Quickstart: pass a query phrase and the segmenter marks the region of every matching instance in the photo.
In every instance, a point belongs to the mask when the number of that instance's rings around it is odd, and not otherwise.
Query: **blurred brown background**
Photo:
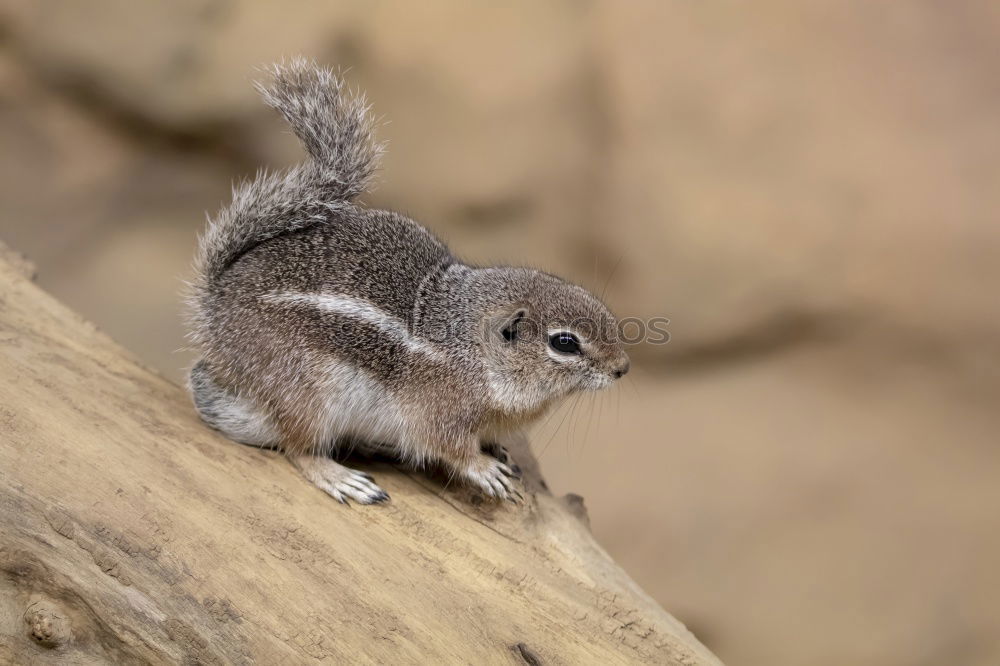
[[[345,67],[387,120],[380,135],[391,143],[373,205],[402,209],[443,235],[457,252],[473,260],[538,264],[601,291],[619,315],[670,317],[671,343],[635,349],[632,380],[609,393],[586,397],[552,417],[535,435],[535,449],[555,490],[585,495],[596,535],[640,584],[732,664],[1000,664],[1000,219],[1000,2],[865,1],[431,2],[261,3],[203,0],[151,3],[5,0],[0,8],[0,238],[36,260],[42,285],[103,327],[152,366],[179,382],[192,356],[184,351],[178,297],[204,217],[227,199],[233,178],[299,159],[298,147],[247,84],[254,66],[301,53]]]

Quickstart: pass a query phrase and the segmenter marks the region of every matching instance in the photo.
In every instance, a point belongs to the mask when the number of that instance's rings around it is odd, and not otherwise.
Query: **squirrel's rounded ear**
[[[495,313],[491,318],[491,328],[499,338],[507,342],[513,342],[523,336],[528,325],[529,313],[527,307],[520,305],[515,305]]]

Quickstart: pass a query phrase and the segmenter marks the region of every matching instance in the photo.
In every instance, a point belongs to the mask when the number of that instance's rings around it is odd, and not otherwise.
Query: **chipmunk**
[[[190,297],[189,336],[202,355],[190,372],[189,386],[201,419],[239,443],[282,450],[308,480],[341,502],[378,503],[389,498],[369,475],[348,468],[329,456],[346,442],[363,450],[388,452],[409,465],[438,464],[494,499],[518,499],[516,466],[494,442],[504,433],[522,429],[569,393],[604,388],[627,372],[630,361],[616,338],[617,321],[607,307],[587,290],[544,272],[522,267],[478,267],[458,261],[443,242],[418,223],[398,213],[362,207],[354,200],[368,189],[384,148],[375,140],[370,110],[363,96],[350,94],[334,72],[302,59],[270,68],[268,81],[255,84],[266,103],[282,114],[309,153],[307,161],[280,173],[263,173],[234,187],[231,204],[212,218],[200,239]]]

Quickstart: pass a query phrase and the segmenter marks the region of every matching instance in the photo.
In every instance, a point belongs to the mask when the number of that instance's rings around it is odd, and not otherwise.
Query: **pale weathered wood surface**
[[[344,507],[303,481],[281,456],[230,443],[199,423],[184,391],[143,367],[93,326],[40,290],[0,254],[0,663],[232,663],[715,664],[719,663],[686,629],[643,593],[594,541],[568,501],[547,494],[524,449],[515,453],[529,468],[525,506],[475,504],[465,492],[383,464],[365,465],[394,499],[386,506]]]

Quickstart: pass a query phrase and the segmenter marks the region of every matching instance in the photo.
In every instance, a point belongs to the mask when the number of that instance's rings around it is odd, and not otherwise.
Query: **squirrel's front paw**
[[[491,441],[485,441],[481,443],[481,451],[500,462],[506,464],[512,470],[514,478],[521,479],[521,469],[511,458],[506,448],[495,442]]]
[[[486,454],[480,454],[465,470],[463,476],[469,483],[483,491],[488,496],[500,500],[509,500],[515,502],[523,500],[523,496],[515,487],[515,480],[517,476],[510,466]]]

